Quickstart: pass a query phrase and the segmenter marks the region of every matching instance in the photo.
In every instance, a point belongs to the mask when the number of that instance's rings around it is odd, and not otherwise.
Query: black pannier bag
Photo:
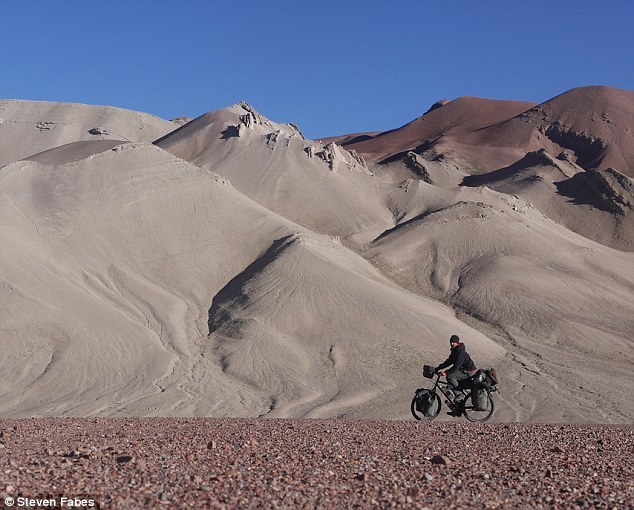
[[[416,392],[416,410],[424,415],[424,416],[429,417],[433,416],[437,413],[437,409],[438,403],[433,392],[428,389],[418,389]]]
[[[434,377],[435,373],[435,367],[427,365],[423,365],[423,377],[430,379]]]
[[[486,389],[490,391],[495,391],[495,387],[498,383],[495,369],[491,368],[492,369],[481,369],[477,371],[471,379],[474,388],[479,389]]]

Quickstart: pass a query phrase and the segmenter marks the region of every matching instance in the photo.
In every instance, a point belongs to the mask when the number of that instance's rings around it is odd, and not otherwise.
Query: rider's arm
[[[447,367],[451,365],[452,363],[450,358],[449,358],[435,368],[435,371],[438,372]]]

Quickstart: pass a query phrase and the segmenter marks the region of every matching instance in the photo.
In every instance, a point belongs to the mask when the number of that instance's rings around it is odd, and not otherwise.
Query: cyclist
[[[455,403],[456,402],[463,400],[465,396],[459,386],[461,381],[468,379],[475,374],[477,370],[475,365],[471,358],[467,352],[465,346],[457,335],[452,335],[450,339],[451,352],[448,358],[435,369],[436,373],[446,376],[447,381],[451,387],[450,394],[453,389]],[[445,368],[451,366],[450,371],[441,371]]]

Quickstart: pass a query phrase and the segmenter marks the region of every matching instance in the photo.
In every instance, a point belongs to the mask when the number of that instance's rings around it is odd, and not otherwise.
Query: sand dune
[[[634,292],[632,240],[632,184],[627,167],[603,168],[609,161],[628,160],[628,134],[622,132],[615,149],[593,156],[578,149],[560,159],[522,134],[519,123],[532,124],[535,113],[551,105],[562,125],[588,132],[578,110],[566,114],[567,94],[543,105],[464,98],[438,106],[402,129],[342,144],[373,149],[364,154],[331,143],[306,140],[297,126],[269,121],[245,102],[204,115],[181,126],[148,115],[117,109],[53,103],[3,102],[0,143],[7,164],[0,169],[0,341],[3,347],[0,413],[4,416],[179,416],[408,418],[412,391],[421,385],[421,364],[437,364],[448,355],[448,336],[459,333],[480,366],[497,366],[503,380],[495,420],[630,423],[634,408],[615,388],[632,392]],[[603,103],[617,130],[628,120],[612,113],[614,101],[628,101],[630,92],[593,87],[592,113]],[[507,142],[463,151],[467,139],[504,131]],[[479,151],[498,158],[487,172],[474,171]],[[429,156],[446,142],[442,158]],[[600,168],[582,166],[592,159]]]

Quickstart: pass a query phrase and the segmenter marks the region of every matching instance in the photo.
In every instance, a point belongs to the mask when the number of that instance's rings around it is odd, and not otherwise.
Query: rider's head
[[[458,335],[452,335],[450,338],[450,344],[452,348],[460,343],[460,339]]]

